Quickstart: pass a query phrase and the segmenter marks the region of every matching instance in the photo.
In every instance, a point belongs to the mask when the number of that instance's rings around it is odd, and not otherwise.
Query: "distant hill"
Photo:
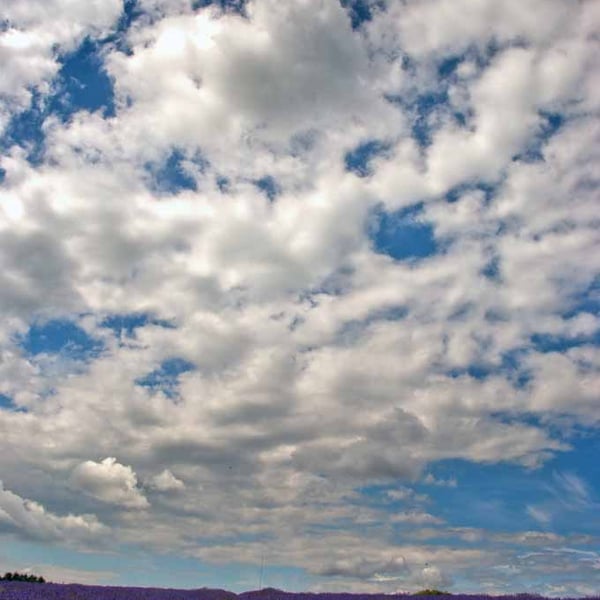
[[[199,600],[237,600],[238,596],[236,593],[221,589],[215,588],[210,588],[204,587],[193,591],[197,593]]]

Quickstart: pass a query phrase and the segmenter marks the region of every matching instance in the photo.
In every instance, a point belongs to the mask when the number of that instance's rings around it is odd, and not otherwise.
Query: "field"
[[[33,583],[1,581],[0,586],[0,600],[387,600],[415,598],[418,596],[402,595],[332,593],[292,593],[271,589],[236,594],[223,590],[205,588],[194,590],[98,586],[88,586],[76,584]],[[542,596],[526,595],[497,596],[479,595],[462,595],[454,594],[451,600],[541,600]],[[589,600],[600,600],[599,597],[589,597]]]

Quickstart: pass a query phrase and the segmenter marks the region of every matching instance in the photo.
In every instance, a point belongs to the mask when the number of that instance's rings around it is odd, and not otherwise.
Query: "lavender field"
[[[412,596],[408,594],[387,595],[383,594],[319,593],[292,593],[274,589],[246,592],[239,594],[217,589],[178,590],[174,589],[98,586],[89,586],[77,584],[62,584],[48,583],[42,584],[1,581],[0,586],[0,600],[391,600],[417,597],[421,598],[430,596]],[[481,600],[485,599],[504,600],[542,600],[542,596],[521,594],[501,596],[479,595],[457,595],[452,595],[452,600]],[[586,597],[595,600],[600,597]]]

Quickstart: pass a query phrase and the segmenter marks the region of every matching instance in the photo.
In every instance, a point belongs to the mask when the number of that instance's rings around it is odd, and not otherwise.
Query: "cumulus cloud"
[[[147,481],[146,486],[153,490],[161,492],[167,492],[185,489],[185,484],[171,473],[168,469],[164,470]]]
[[[318,570],[319,574],[330,576],[349,576],[355,578],[367,578],[400,573],[406,570],[405,559],[401,556],[387,560],[370,560],[362,558],[358,558],[347,560],[341,560],[330,564],[326,564]]]
[[[0,528],[5,531],[14,532],[22,536],[33,540],[73,542],[91,540],[100,536],[106,531],[106,527],[93,515],[89,514],[79,515],[69,514],[65,516],[61,516],[48,511],[38,502],[24,498],[4,488],[3,484],[0,480]]]
[[[445,587],[452,581],[449,575],[436,566],[425,566],[420,573],[421,580],[426,589],[437,589]]]
[[[137,476],[130,466],[126,466],[117,462],[116,458],[108,457],[100,462],[88,461],[79,464],[72,472],[70,480],[73,485],[85,493],[101,501],[130,508],[145,508],[150,505],[137,486]]]

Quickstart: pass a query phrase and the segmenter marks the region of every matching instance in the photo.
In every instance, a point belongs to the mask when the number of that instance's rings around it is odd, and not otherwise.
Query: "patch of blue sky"
[[[524,388],[531,379],[531,375],[523,366],[522,362],[523,358],[528,351],[526,347],[519,347],[506,352],[502,355],[499,363],[479,363],[475,362],[464,367],[459,367],[447,370],[444,375],[455,378],[467,376],[480,381],[495,375],[501,375],[507,378],[515,388],[520,389]]]
[[[464,377],[466,376],[477,380],[481,380],[485,379],[492,374],[498,373],[499,369],[485,365],[479,364],[472,364],[467,366],[454,368],[445,372],[445,375],[454,378]]]
[[[135,21],[144,14],[143,10],[139,6],[138,0],[124,0],[122,13],[114,33],[103,40],[104,43],[112,43],[120,51],[129,55],[133,52],[127,43],[124,35],[130,28]]]
[[[410,97],[405,97],[393,95],[386,95],[386,99],[391,103],[397,105],[409,116],[412,122],[411,129],[413,138],[421,149],[424,150],[431,145],[433,134],[438,127],[440,120],[438,116],[444,114],[453,115],[459,124],[466,125],[467,116],[455,112],[448,101],[447,84],[440,80],[438,88],[434,91],[429,91]],[[403,60],[407,71],[412,69],[410,57]]]
[[[15,538],[7,541],[2,547],[4,560],[14,564],[37,564],[90,572],[97,572],[102,584],[109,585],[152,587],[184,589],[197,589],[201,585],[212,588],[224,588],[237,592],[258,587],[260,572],[261,556],[257,556],[253,564],[232,563],[225,565],[206,564],[197,559],[168,553],[152,553],[134,546],[119,546],[119,552],[81,552],[65,546],[43,544],[33,541],[19,540]],[[263,584],[289,589],[293,589],[294,581],[302,591],[306,577],[303,569],[281,566],[267,566],[268,562],[263,569]]]
[[[130,56],[134,53],[126,34],[137,19],[144,16],[146,22],[148,19],[148,15],[140,4],[139,0],[123,0],[123,10],[117,23],[115,28],[104,37],[96,41],[99,45],[117,49],[118,51]]]
[[[162,327],[171,328],[175,327],[171,323],[165,320],[158,319],[147,313],[132,313],[128,314],[115,314],[107,316],[100,324],[101,327],[112,329],[116,335],[124,335],[127,337],[132,337],[136,329],[149,325],[157,325]]]
[[[492,201],[497,190],[497,186],[495,182],[483,181],[479,180],[477,181],[471,181],[462,183],[448,190],[444,196],[444,199],[449,203],[457,202],[464,195],[473,192],[481,191],[484,195],[485,202],[488,203]]]
[[[501,356],[501,367],[508,375],[509,379],[513,379],[513,383],[520,383],[523,385],[529,381],[529,376],[523,369],[523,361],[524,355],[528,352],[528,348],[524,347],[518,347],[504,352]]]
[[[247,3],[247,0],[194,0],[192,3],[193,10],[197,10],[214,5],[218,6],[225,12],[234,12],[245,16],[245,11]]]
[[[452,76],[455,72],[459,64],[464,60],[465,56],[464,53],[460,55],[456,55],[444,57],[438,64],[437,69],[437,73],[439,78],[444,79]]]
[[[480,273],[489,280],[500,282],[501,278],[501,265],[499,256],[493,256],[486,264]]]
[[[396,321],[401,320],[407,317],[409,312],[407,307],[400,305],[393,305],[376,310],[370,313],[367,318],[367,322],[386,321]]]
[[[514,532],[523,530],[527,505],[543,502],[547,498],[546,481],[547,477],[540,471],[533,471],[516,464],[503,463],[491,464],[482,464],[460,459],[450,459],[434,463],[427,469],[437,479],[455,479],[459,482],[456,487],[440,486],[431,486],[421,483],[411,486],[419,493],[428,494],[430,501],[427,506],[428,512],[448,522],[454,527],[468,527],[479,528],[491,531]],[[537,529],[535,522],[527,523],[529,529]]]
[[[504,489],[496,490],[486,489],[490,485],[477,483],[477,472],[467,482],[472,481],[473,486],[481,490],[481,497],[491,496],[501,500],[505,511],[511,511],[515,518],[515,524],[521,522],[521,528],[526,526],[521,519],[526,518],[529,529],[545,529],[561,535],[579,534],[597,536],[600,532],[600,522],[594,518],[600,504],[600,480],[590,475],[595,472],[597,459],[600,453],[600,436],[597,431],[587,431],[584,435],[570,436],[567,441],[570,447],[569,451],[557,452],[538,469],[526,469],[508,465],[495,465],[485,469],[492,479],[498,477],[495,482]],[[548,518],[541,521],[532,514],[527,512],[527,506],[538,507]],[[484,477],[485,473],[480,473],[480,483],[484,479],[489,484],[490,478]],[[576,485],[569,485],[574,481]]]
[[[11,412],[27,412],[26,409],[15,404],[14,400],[11,397],[4,394],[0,393],[0,411],[5,410]]]
[[[443,56],[437,62],[437,76],[445,84],[447,79],[453,78],[460,64],[467,61],[478,69],[483,69],[489,66],[491,62],[497,55],[507,44],[500,44],[497,40],[492,38],[486,44],[479,46],[471,43],[460,52]]]
[[[414,113],[412,128],[412,133],[413,137],[421,148],[426,148],[432,143],[432,136],[435,126],[431,120],[435,112],[448,110],[448,95],[446,89],[442,89],[438,91],[433,91],[418,95],[415,101],[409,109]]]
[[[483,379],[491,375],[501,373],[505,375],[518,387],[522,387],[528,383],[530,379],[528,374],[522,365],[523,358],[529,353],[533,352],[542,353],[564,353],[571,349],[586,346],[600,347],[600,329],[592,332],[571,337],[542,333],[536,333],[530,336],[529,341],[526,345],[508,351],[503,354],[499,365],[480,365],[474,364],[462,369],[456,369],[449,372],[451,376],[469,375],[477,379]]]
[[[255,186],[265,194],[270,202],[274,202],[277,197],[281,192],[281,189],[276,179],[269,175],[267,175],[258,179],[253,182]]]
[[[566,337],[547,334],[535,334],[531,336],[530,340],[533,347],[537,352],[546,353],[563,353],[573,348],[589,345],[598,347],[600,344],[600,330],[597,330],[587,335],[581,335],[573,337]]]
[[[459,485],[455,488],[428,489],[429,494],[435,503],[436,511],[454,525],[511,531],[528,529],[535,530],[548,530],[561,535],[579,534],[596,535],[600,534],[600,522],[594,518],[600,504],[600,480],[589,475],[595,470],[600,452],[600,435],[596,429],[583,435],[571,436],[568,440],[571,450],[556,453],[537,469],[529,469],[512,464],[502,463],[491,465],[483,465],[461,460],[445,461],[433,467],[435,476],[450,473],[458,479]],[[526,511],[528,506],[540,507],[548,517],[547,522],[541,521]],[[575,478],[576,486],[568,485]]]
[[[528,342],[522,346],[511,349],[503,354],[499,363],[473,363],[464,367],[450,369],[444,373],[448,376],[455,378],[467,376],[479,380],[483,380],[491,376],[501,375],[507,378],[516,389],[523,389],[531,380],[531,375],[523,364],[523,359],[532,352],[543,353],[564,353],[573,348],[584,346],[600,347],[600,329],[592,333],[573,337],[569,337],[538,333],[531,335]]]
[[[449,102],[448,90],[450,85],[455,78],[457,68],[463,61],[468,60],[481,68],[486,67],[500,48],[495,44],[491,43],[483,48],[467,47],[462,53],[444,56],[437,62],[436,69],[437,80],[436,86],[427,90],[417,90],[407,95],[386,95],[386,99],[393,104],[398,105],[412,120],[412,137],[423,151],[431,145],[434,133],[444,121],[451,119],[459,126],[464,127],[468,125],[473,115],[472,109],[458,110]],[[417,64],[410,56],[404,55],[400,57],[389,57],[401,60],[403,70],[414,75],[417,69]]]
[[[115,112],[114,90],[112,82],[104,68],[104,63],[101,53],[101,46],[87,38],[74,52],[63,57],[61,61],[62,65],[58,75],[58,91],[52,99],[50,108],[63,120],[67,120],[75,112],[82,110],[93,112],[100,110],[104,118],[114,116]]]
[[[114,92],[112,82],[105,71],[99,43],[86,39],[76,50],[59,58],[61,67],[53,82],[51,95],[45,96],[36,90],[32,90],[32,99],[29,108],[12,116],[0,141],[0,150],[5,151],[14,144],[26,149],[28,161],[33,164],[38,164],[42,161],[45,148],[44,123],[49,116],[55,116],[64,122],[68,121],[74,113],[83,110],[90,112],[101,111],[104,118],[115,115]]]
[[[177,389],[179,382],[179,377],[181,374],[195,370],[196,366],[192,363],[184,359],[177,357],[164,360],[159,367],[146,375],[136,380],[136,384],[140,386],[152,389],[154,391],[162,391],[167,397],[174,398],[177,394]]]
[[[197,171],[198,174],[203,174],[209,166],[208,162],[198,153],[191,157],[187,157],[182,150],[174,147],[164,160],[161,164],[148,163],[145,168],[148,175],[150,188],[160,193],[171,195],[176,194],[184,190],[197,191],[197,183],[193,171]]]
[[[366,142],[362,143],[352,150],[346,153],[344,157],[344,161],[346,170],[354,173],[360,177],[366,177],[372,173],[370,162],[379,155],[384,155],[390,150],[390,144],[380,140],[371,140]]]
[[[564,311],[561,316],[568,319],[582,313],[588,313],[596,315],[600,315],[600,274],[593,279],[593,280],[584,290],[575,290],[570,302],[569,308]]]
[[[45,148],[44,142],[45,138],[42,127],[46,118],[49,113],[43,97],[37,90],[32,91],[32,100],[28,109],[12,116],[7,125],[3,134],[0,138],[0,152],[5,152],[14,145],[18,145],[25,150],[27,159],[32,165],[39,165],[42,161]]]
[[[25,334],[16,340],[28,356],[34,357],[44,354],[59,354],[74,360],[86,360],[98,356],[103,348],[102,342],[93,338],[75,323],[65,319],[57,319],[33,324]]]
[[[369,236],[374,252],[381,254],[385,254],[398,261],[414,259],[422,259],[436,254],[439,250],[439,246],[435,239],[433,227],[428,223],[418,219],[422,209],[422,205],[418,204],[395,212],[388,212],[379,207],[371,214]]]
[[[303,569],[278,565],[274,566],[269,564],[270,556],[265,556],[265,564],[261,567],[262,555],[257,555],[252,564],[234,562],[224,565],[205,564],[197,559],[164,554],[136,553],[133,568],[128,569],[124,566],[118,567],[117,584],[122,585],[156,586],[162,588],[172,587],[178,589],[184,588],[197,589],[202,581],[203,586],[211,588],[223,588],[237,593],[253,589],[272,587],[289,590],[297,589],[301,592],[306,584],[306,574]]]
[[[144,14],[142,9],[140,8],[138,0],[124,0],[123,5],[123,11],[117,27],[117,31],[127,31],[136,19]]]
[[[220,175],[215,178],[215,182],[220,192],[224,194],[229,192],[231,188],[231,183],[230,178]]]
[[[356,490],[360,495],[360,502],[374,508],[385,509],[391,516],[398,511],[422,510],[442,519],[451,527],[469,527],[496,533],[519,533],[530,530],[551,531],[560,535],[580,534],[597,534],[600,530],[600,522],[595,522],[590,531],[590,518],[597,509],[600,498],[600,479],[588,477],[582,479],[585,493],[580,492],[577,485],[571,493],[576,496],[569,500],[569,478],[562,475],[593,473],[600,451],[600,435],[597,430],[591,429],[583,434],[569,439],[570,450],[555,453],[538,468],[532,469],[515,463],[501,462],[489,464],[460,459],[446,459],[430,463],[425,471],[439,481],[457,481],[455,486],[429,484],[423,480],[411,483],[401,480],[393,484],[365,486]],[[536,427],[542,426],[542,420],[534,414],[524,414],[500,419],[505,423],[518,423]],[[450,536],[457,546],[473,544],[456,538],[456,534],[446,535],[441,527],[439,536],[426,543],[433,545],[445,543]],[[541,506],[549,515],[549,523],[541,523],[527,511],[527,506]],[[389,490],[410,490],[405,497],[395,499],[387,494]],[[406,527],[401,525],[396,532],[399,540],[407,536]]]
[[[556,134],[561,128],[565,122],[565,118],[562,114],[554,112],[548,112],[540,111],[539,114],[541,121],[537,134],[531,138],[526,148],[521,152],[513,157],[513,161],[529,162],[544,161],[544,156],[543,151],[550,138]]]
[[[373,19],[373,12],[375,9],[382,10],[385,8],[385,2],[382,0],[340,0],[341,5],[346,9],[350,18],[352,27],[355,30],[359,29],[364,23]]]
[[[14,405],[12,398],[1,393],[0,394],[0,408],[11,409],[15,406]]]
[[[549,426],[546,415],[542,414],[537,414],[533,412],[512,411],[501,410],[503,411],[491,411],[488,416],[495,421],[505,424],[521,424],[534,427],[545,427]]]

